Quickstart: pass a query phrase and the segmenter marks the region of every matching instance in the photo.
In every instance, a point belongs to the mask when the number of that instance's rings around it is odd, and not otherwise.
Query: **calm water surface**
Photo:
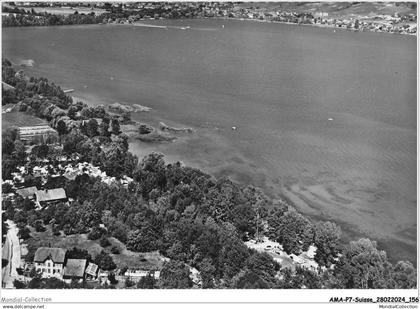
[[[186,20],[182,21],[160,21],[154,23],[170,25],[169,29],[104,25],[64,27],[3,29],[3,55],[16,62],[33,58],[36,66],[24,69],[30,74],[45,76],[66,87],[75,89],[75,95],[103,105],[118,102],[136,103],[154,108],[152,112],[132,115],[134,119],[156,125],[160,121],[176,126],[190,126],[197,130],[195,134],[181,137],[176,143],[156,145],[133,143],[130,149],[141,156],[156,150],[165,153],[169,160],[180,160],[187,164],[201,168],[217,176],[228,176],[235,180],[264,187],[269,194],[288,197],[301,211],[317,219],[331,219],[340,223],[348,240],[366,236],[376,239],[394,259],[416,260],[416,37],[375,33],[359,33],[310,27],[237,21],[207,20]]]

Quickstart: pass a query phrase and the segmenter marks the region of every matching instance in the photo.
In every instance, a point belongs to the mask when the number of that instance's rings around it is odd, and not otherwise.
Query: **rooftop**
[[[36,250],[34,258],[34,262],[39,262],[43,263],[44,262],[49,258],[55,263],[64,263],[65,256],[66,250],[61,248],[40,247]]]
[[[38,191],[37,187],[33,186],[32,187],[28,187],[19,189],[16,190],[16,193],[24,198],[28,198],[33,197],[34,194]]]
[[[47,125],[38,125],[34,126],[23,126],[19,127],[19,134],[21,137],[22,138],[26,136],[40,135],[43,134],[52,133],[56,133],[56,131],[54,129]]]
[[[63,199],[67,198],[65,191],[63,188],[57,188],[55,189],[40,190],[36,192],[35,193],[37,201],[38,202],[45,202]]]
[[[65,277],[69,277],[82,278],[84,274],[86,266],[87,260],[85,259],[68,259],[65,267],[64,270],[63,276]]]
[[[87,268],[86,269],[86,273],[90,275],[95,277],[97,273],[98,269],[98,265],[97,265],[93,263],[89,263]]]

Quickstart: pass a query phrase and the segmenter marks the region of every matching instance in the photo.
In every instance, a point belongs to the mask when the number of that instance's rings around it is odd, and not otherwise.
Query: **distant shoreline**
[[[227,21],[231,20],[261,23],[266,23],[281,24],[299,26],[308,26],[320,28],[330,29],[344,31],[360,32],[371,33],[382,33],[398,35],[411,36],[417,37],[417,33],[409,33],[405,32],[399,33],[397,32],[383,31],[375,29],[358,29],[342,27],[337,27],[336,25],[313,23],[300,23],[279,21],[269,20],[264,20],[245,18],[237,18],[215,17],[208,18],[204,17],[196,17],[192,18],[178,18],[168,19],[162,18],[157,21],[176,20],[180,20],[184,21],[189,20],[216,20]],[[127,22],[119,23],[105,23],[101,22],[97,23],[77,24],[53,25],[36,25],[14,26],[3,26],[3,28],[23,28],[42,27],[83,26],[103,25],[124,26],[143,27],[147,28],[170,29],[177,29],[188,30],[183,27],[158,25],[143,23],[146,21],[155,21],[155,19],[142,19],[141,22],[125,23]]]
[[[250,22],[265,23],[281,24],[299,26],[308,26],[320,28],[330,29],[342,31],[362,32],[369,33],[382,33],[398,35],[402,35],[417,36],[417,33],[398,33],[386,31],[381,31],[361,29],[361,30],[357,29],[349,28],[338,27],[334,25],[313,23],[299,23],[278,21],[268,20],[248,19],[242,18],[231,18],[216,17],[212,18],[201,18],[179,19],[159,19],[159,21],[172,20],[180,20],[184,21],[189,20],[216,20],[227,21],[231,20],[240,21]],[[152,28],[169,29],[174,28],[179,29],[182,27],[172,26],[167,26],[143,23],[147,20],[141,20],[141,22],[127,23],[101,23],[101,25],[113,25],[128,26],[141,27]],[[191,30],[195,30],[192,27]]]

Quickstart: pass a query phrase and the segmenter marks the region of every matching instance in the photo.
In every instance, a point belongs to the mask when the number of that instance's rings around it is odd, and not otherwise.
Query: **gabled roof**
[[[55,133],[56,131],[48,125],[37,125],[35,126],[25,126],[19,127],[19,133],[20,135],[35,134],[40,134],[47,133],[52,132],[50,133]]]
[[[49,258],[55,263],[64,263],[66,250],[61,248],[39,247],[35,253],[34,260],[34,262],[39,262],[43,263],[44,262]]]
[[[86,259],[68,259],[66,265],[64,269],[63,277],[79,278],[83,278],[85,270],[87,261]]]
[[[56,189],[40,190],[35,193],[36,197],[36,200],[39,202],[45,202],[63,199],[66,199],[67,197],[64,189],[62,188],[58,188]]]
[[[38,191],[37,187],[33,186],[32,187],[28,187],[19,189],[16,190],[16,193],[24,198],[30,197],[31,198],[33,197],[33,193],[34,194]]]

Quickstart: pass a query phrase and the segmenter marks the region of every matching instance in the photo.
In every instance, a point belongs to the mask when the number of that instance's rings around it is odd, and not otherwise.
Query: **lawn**
[[[69,15],[73,14],[77,11],[80,14],[89,14],[93,12],[97,15],[99,15],[106,12],[105,10],[97,8],[92,8],[94,9],[83,7],[79,7],[75,6],[77,7],[36,7],[33,9],[37,12],[41,12],[42,13],[46,12],[50,14],[63,15]]]
[[[135,252],[126,249],[125,245],[118,240],[112,237],[109,238],[111,245],[105,248],[101,247],[98,240],[90,240],[87,238],[87,234],[78,234],[63,236],[55,236],[52,234],[51,227],[47,225],[47,230],[44,232],[36,232],[32,229],[31,233],[32,237],[24,242],[24,243],[28,244],[28,247],[36,248],[44,246],[58,247],[66,249],[71,249],[75,247],[82,249],[86,249],[93,258],[103,250],[109,253],[119,269],[125,266],[131,269],[152,270],[161,269],[164,262],[165,258],[157,252],[147,252],[143,253]],[[117,246],[120,250],[120,254],[112,254],[110,251],[112,246]]]
[[[114,238],[110,238],[111,246],[116,246],[121,249],[120,254],[111,254],[114,260],[118,267],[126,266],[133,269],[152,270],[161,269],[165,258],[156,251],[152,252],[143,252],[145,253],[134,252],[126,249],[125,245],[121,243],[121,242]]]
[[[26,126],[32,126],[46,124],[48,123],[46,121],[34,116],[21,112],[10,112],[8,113],[2,113],[2,130],[4,130],[11,127]]]
[[[31,233],[32,237],[24,242],[28,244],[28,247],[36,248],[41,247],[59,247],[65,249],[71,249],[75,247],[88,250],[89,254],[94,258],[103,248],[99,245],[99,241],[95,241],[87,239],[87,234],[79,234],[64,236],[54,236],[51,230],[51,226],[47,226],[47,230],[44,232],[36,232],[32,229]]]

